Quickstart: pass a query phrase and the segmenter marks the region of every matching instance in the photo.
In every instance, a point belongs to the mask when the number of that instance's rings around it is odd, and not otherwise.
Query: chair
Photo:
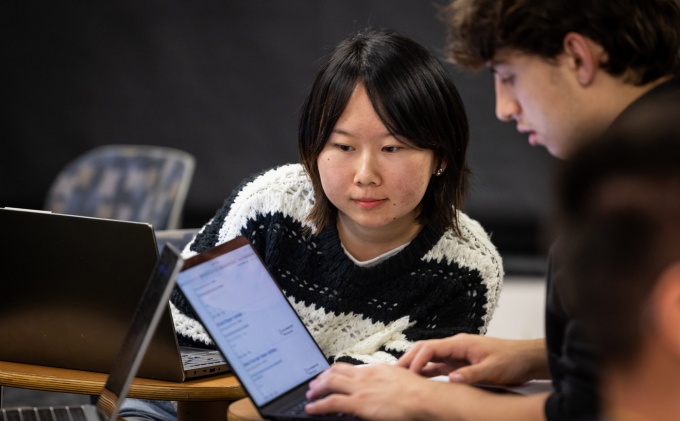
[[[158,146],[134,145],[107,145],[94,148],[68,164],[57,176],[48,193],[44,209],[59,213],[144,222],[151,223],[156,230],[175,229],[180,227],[181,215],[195,167],[195,159],[191,154],[177,149]]]
[[[187,244],[196,236],[200,229],[198,228],[189,228],[187,229],[155,230],[155,234],[159,253],[161,252],[165,244],[171,244],[181,251],[182,251]]]

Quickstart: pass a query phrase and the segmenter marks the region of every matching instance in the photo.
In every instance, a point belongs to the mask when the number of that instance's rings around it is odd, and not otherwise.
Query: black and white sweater
[[[456,236],[452,231],[440,232],[427,225],[404,250],[374,266],[361,267],[354,264],[342,247],[335,227],[329,227],[315,236],[302,234],[308,223],[304,220],[313,205],[313,187],[301,164],[291,164],[272,169],[244,184],[225,204],[185,249],[185,258],[240,235],[249,238],[269,269],[280,284],[285,294],[330,361],[342,360],[356,363],[393,362],[417,340],[446,337],[458,333],[485,333],[498,299],[503,277],[501,258],[480,225],[462,213],[458,213],[463,237]],[[181,344],[211,346],[212,341],[179,294],[173,295],[173,315]]]

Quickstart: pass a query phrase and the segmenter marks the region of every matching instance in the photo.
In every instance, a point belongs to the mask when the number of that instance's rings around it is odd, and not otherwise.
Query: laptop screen
[[[258,406],[265,404],[314,377],[330,365],[248,241],[241,237],[188,260],[178,277],[177,283],[190,302],[247,391]]]

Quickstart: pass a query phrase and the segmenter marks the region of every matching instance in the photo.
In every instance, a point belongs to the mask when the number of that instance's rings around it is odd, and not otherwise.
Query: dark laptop
[[[239,237],[186,260],[176,283],[199,316],[208,332],[227,359],[232,369],[262,417],[270,420],[322,419],[357,418],[338,415],[311,416],[304,413],[305,395],[309,382],[330,366],[328,361],[248,241],[243,237]]]
[[[178,251],[171,245],[166,244],[144,290],[122,344],[118,350],[105,385],[95,405],[82,405],[50,407],[0,409],[0,420],[61,420],[112,421],[117,419],[120,405],[126,396],[144,355],[152,339],[154,331],[163,315],[167,310],[167,303],[175,283],[175,277],[181,267],[182,261]]]
[[[0,360],[99,372],[108,372],[124,337],[148,277],[159,255],[152,226],[144,223],[58,214],[46,212],[0,208],[0,252],[3,276],[0,289]],[[229,367],[217,351],[187,349],[180,352],[168,304],[137,376],[170,381],[179,381],[226,371]],[[195,366],[183,367],[182,358],[192,360]]]

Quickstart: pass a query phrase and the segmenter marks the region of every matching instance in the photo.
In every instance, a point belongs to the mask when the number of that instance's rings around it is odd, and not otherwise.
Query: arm
[[[460,420],[496,421],[500,419],[523,421],[544,420],[544,406],[547,394],[528,396],[492,393],[467,385],[431,381],[414,373],[399,367],[382,364],[362,367],[355,367],[344,364],[335,364],[311,383],[307,398],[314,399],[325,396],[307,405],[306,410],[312,414],[339,412],[354,414],[366,420]]]
[[[544,339],[522,340],[511,340],[465,334],[460,334],[447,338],[419,342],[399,359],[398,365],[427,376],[448,375],[451,381],[461,383],[520,384],[533,379],[550,379]]]

